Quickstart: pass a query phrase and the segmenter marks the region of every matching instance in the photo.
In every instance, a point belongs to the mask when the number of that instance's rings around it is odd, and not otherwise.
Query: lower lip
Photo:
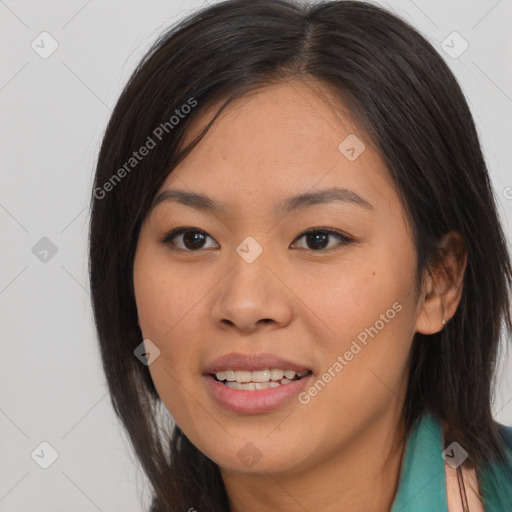
[[[254,414],[272,411],[287,404],[293,397],[301,392],[306,386],[313,374],[310,374],[300,379],[287,384],[283,384],[277,387],[251,391],[233,389],[218,381],[211,375],[204,376],[209,391],[220,405],[237,413]]]

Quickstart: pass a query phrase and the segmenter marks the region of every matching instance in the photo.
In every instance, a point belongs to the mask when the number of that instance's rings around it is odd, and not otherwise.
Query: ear
[[[441,242],[441,250],[437,262],[426,271],[423,277],[423,294],[420,305],[420,312],[416,324],[416,332],[423,334],[435,334],[444,328],[443,319],[448,323],[455,313],[460,302],[463,286],[463,280],[467,264],[467,252],[464,240],[458,232],[452,231],[444,236]]]

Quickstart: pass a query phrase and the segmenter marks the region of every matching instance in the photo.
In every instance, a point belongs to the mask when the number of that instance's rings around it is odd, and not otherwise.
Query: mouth
[[[267,413],[293,404],[295,397],[307,387],[313,377],[314,371],[306,366],[295,361],[270,353],[229,353],[216,359],[203,368],[203,377],[207,393],[217,405],[236,413],[243,414],[252,414]]]
[[[289,369],[271,368],[265,368],[257,370],[236,370],[230,369],[218,371],[210,375],[213,379],[231,389],[246,391],[256,391],[288,385],[312,374],[311,370],[305,370],[298,372]]]

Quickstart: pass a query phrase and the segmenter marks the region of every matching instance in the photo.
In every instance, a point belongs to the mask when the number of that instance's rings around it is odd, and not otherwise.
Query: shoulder
[[[469,469],[461,466],[461,470],[464,486],[465,499],[468,505],[468,509],[472,512],[485,512],[479,490],[478,479],[475,469]],[[458,471],[446,463],[445,465],[446,485],[447,503],[449,512],[456,511],[460,511],[460,504],[462,499],[459,481]]]

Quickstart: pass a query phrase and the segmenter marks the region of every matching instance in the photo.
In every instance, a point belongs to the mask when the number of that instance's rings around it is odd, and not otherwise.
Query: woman
[[[432,46],[408,24],[383,9],[364,2],[336,1],[302,5],[286,0],[225,1],[197,12],[163,34],[136,69],[115,107],[101,147],[94,184],[90,233],[90,274],[95,320],[112,402],[153,487],[152,511],[305,511],[510,511],[512,506],[512,428],[496,424],[491,412],[492,387],[502,327],[510,333],[510,259],[471,113],[455,78]]]

